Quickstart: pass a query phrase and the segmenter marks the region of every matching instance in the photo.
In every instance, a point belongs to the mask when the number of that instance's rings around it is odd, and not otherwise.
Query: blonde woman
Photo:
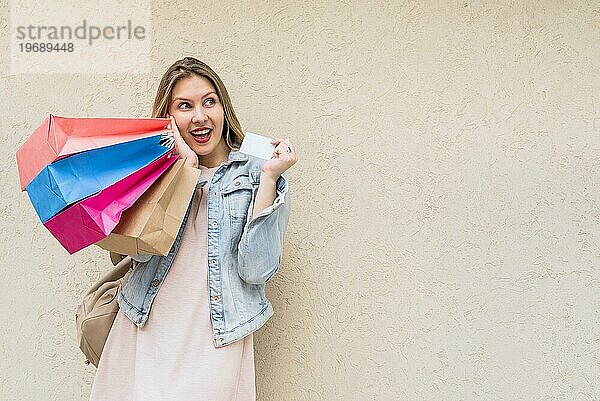
[[[175,243],[168,255],[136,258],[131,276],[119,295],[120,309],[107,340],[92,387],[91,400],[132,401],[255,400],[253,333],[273,315],[272,305],[265,296],[265,285],[279,269],[290,208],[287,180],[281,175],[298,161],[295,148],[288,139],[276,138],[273,157],[266,161],[238,152],[244,135],[223,82],[210,67],[198,60],[188,57],[174,63],[162,77],[153,106],[153,117],[170,117],[176,151],[190,166],[201,170],[200,180]]]

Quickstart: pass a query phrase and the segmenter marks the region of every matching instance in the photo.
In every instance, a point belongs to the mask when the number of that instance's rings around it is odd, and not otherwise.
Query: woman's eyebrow
[[[175,97],[177,98],[173,98],[173,102],[177,100],[180,100],[189,101],[191,100],[186,98],[180,97]],[[216,93],[211,91],[211,92],[208,93],[202,96],[202,100],[203,99],[208,96],[212,94],[215,94],[216,96]]]

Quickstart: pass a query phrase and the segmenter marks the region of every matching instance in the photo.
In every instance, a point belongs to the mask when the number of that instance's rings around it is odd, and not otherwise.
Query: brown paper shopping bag
[[[165,173],[128,209],[124,212],[119,223],[108,237],[95,244],[109,251],[124,255],[152,254],[161,255],[167,255],[175,240],[190,202],[194,193],[200,174],[200,170],[184,166],[184,160],[179,160]]]

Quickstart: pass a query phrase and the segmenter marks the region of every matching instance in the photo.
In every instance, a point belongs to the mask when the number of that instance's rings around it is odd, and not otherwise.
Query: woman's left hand
[[[272,158],[263,165],[261,170],[263,175],[265,174],[274,180],[277,180],[281,175],[284,172],[297,162],[298,158],[295,148],[290,142],[289,138],[277,138],[270,142],[276,146]]]

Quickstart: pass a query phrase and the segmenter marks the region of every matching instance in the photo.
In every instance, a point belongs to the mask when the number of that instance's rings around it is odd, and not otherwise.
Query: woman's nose
[[[199,108],[197,109],[196,109],[192,118],[192,122],[197,123],[206,121],[208,118],[207,114],[200,108]]]

